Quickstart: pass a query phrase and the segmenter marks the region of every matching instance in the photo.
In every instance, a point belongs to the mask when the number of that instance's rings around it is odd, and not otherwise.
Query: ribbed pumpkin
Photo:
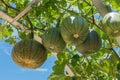
[[[45,46],[45,48],[52,52],[58,52],[56,53],[62,52],[65,48],[66,44],[62,37],[61,36],[59,28],[50,28],[46,30],[42,37],[42,41],[44,46]]]
[[[103,28],[106,34],[112,37],[115,37],[120,36],[120,14],[116,12],[111,12],[107,14],[106,14],[103,19]]]
[[[89,31],[87,22],[84,20],[84,18],[79,15],[75,15],[73,16],[69,16],[63,19],[63,21],[62,21],[60,26],[61,28],[61,34],[65,42],[69,44],[77,45],[82,43],[86,38]]]
[[[86,40],[81,44],[77,46],[76,47],[77,50],[81,53],[86,54],[93,53],[97,51],[101,48],[102,44],[102,40],[101,39],[97,33],[97,32],[93,30],[91,31],[90,31],[88,35]]]
[[[44,45],[42,45],[38,42],[34,40],[23,40],[19,42],[13,47],[12,52],[12,58],[14,62],[18,65],[22,67],[34,69],[39,67],[44,63],[47,58],[47,56],[46,49],[42,46]]]

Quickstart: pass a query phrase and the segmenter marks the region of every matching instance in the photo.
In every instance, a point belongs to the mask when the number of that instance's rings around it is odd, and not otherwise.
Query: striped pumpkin
[[[111,12],[107,14],[103,17],[103,27],[104,31],[107,35],[112,37],[116,37],[120,36],[120,13],[115,12]]]
[[[45,46],[45,48],[52,52],[57,52],[58,53],[62,52],[65,48],[66,44],[62,37],[61,38],[61,34],[59,28],[50,28],[46,30],[42,37],[42,41],[44,46]]]
[[[61,29],[61,34],[63,38],[66,43],[71,44],[77,45],[82,43],[86,38],[89,31],[88,25],[87,22],[83,19],[84,18],[79,15],[75,15],[73,16],[69,16],[64,19],[63,20],[61,23],[60,27]]]
[[[80,53],[84,54],[88,54],[93,53],[97,51],[101,48],[102,44],[102,41],[100,37],[96,31],[92,30],[93,31],[90,31],[88,35],[86,40],[81,44],[76,46],[76,48]]]
[[[23,40],[19,42],[13,47],[12,52],[12,58],[14,62],[18,65],[22,67],[34,69],[39,67],[44,63],[47,58],[47,56],[46,49],[42,46],[44,45],[42,45],[38,42],[34,40]]]

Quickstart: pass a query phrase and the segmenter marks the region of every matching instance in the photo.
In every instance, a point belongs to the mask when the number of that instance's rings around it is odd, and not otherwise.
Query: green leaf
[[[53,74],[55,75],[51,75],[48,80],[76,80],[71,78],[71,77],[64,75],[57,75]]]
[[[26,33],[25,31],[19,31],[18,34],[19,34],[19,38],[22,39],[30,39],[30,33]]]
[[[14,44],[16,43],[16,39],[13,35],[13,37],[10,37],[5,40],[7,43]]]
[[[9,25],[5,26],[5,24],[4,24],[0,26],[0,39],[4,39],[10,36],[11,34],[12,36],[13,31],[12,27]]]

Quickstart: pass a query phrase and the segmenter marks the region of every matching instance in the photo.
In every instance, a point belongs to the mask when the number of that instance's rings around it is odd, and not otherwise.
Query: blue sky
[[[12,48],[13,46],[3,41],[0,41],[0,80],[47,80],[48,77],[52,71],[52,66],[54,65],[54,61],[56,60],[54,57],[54,56],[49,57],[43,65],[37,69],[34,70],[30,69],[23,68],[18,66],[12,61],[11,54]]]

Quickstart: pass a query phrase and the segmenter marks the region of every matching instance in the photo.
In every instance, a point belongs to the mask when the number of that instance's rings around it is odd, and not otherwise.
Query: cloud
[[[11,47],[6,47],[2,46],[4,47],[0,47],[1,50],[6,54],[10,56],[11,54]]]
[[[47,72],[49,70],[46,68],[39,68],[35,69],[21,69],[21,71],[26,72],[30,72],[34,71],[39,72]]]
[[[2,50],[6,53],[5,54],[9,55],[9,57],[11,53],[12,52],[7,49]]]
[[[49,70],[45,68],[38,68],[33,71],[43,72],[47,72]]]

